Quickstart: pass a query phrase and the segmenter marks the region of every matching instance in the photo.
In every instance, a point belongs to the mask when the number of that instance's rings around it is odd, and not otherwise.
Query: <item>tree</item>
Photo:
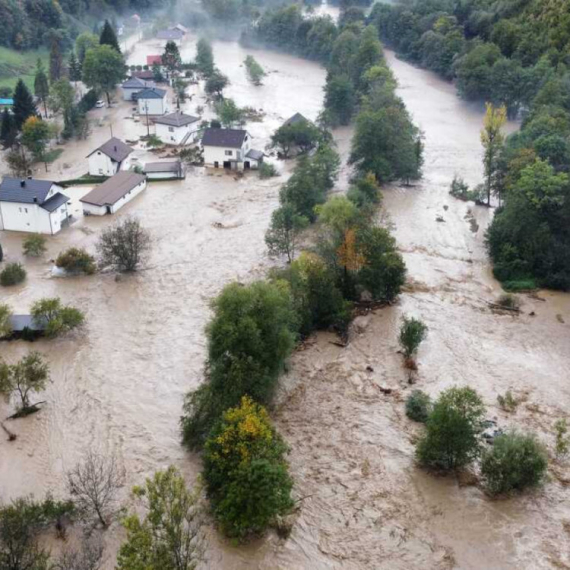
[[[30,396],[32,392],[39,392],[45,390],[49,377],[49,366],[43,359],[42,355],[37,352],[31,352],[16,364],[8,365],[0,357],[0,393],[9,397],[13,394],[17,394],[20,399],[18,410],[26,410],[30,408]]]
[[[16,85],[13,97],[14,101],[12,109],[13,111],[15,124],[18,130],[20,130],[25,122],[28,118],[37,115],[37,110],[32,96],[22,79],[19,79]]]
[[[46,239],[44,235],[38,234],[32,234],[24,240],[23,247],[23,251],[24,255],[34,257],[39,257],[43,255],[47,250],[46,245]]]
[[[79,510],[90,516],[96,517],[105,528],[109,526],[112,518],[116,514],[117,498],[117,493],[124,483],[124,475],[119,469],[114,455],[107,457],[97,454],[89,450],[82,461],[77,464],[67,475],[68,488]]]
[[[353,84],[349,77],[345,75],[329,75],[325,88],[325,119],[326,123],[332,126],[345,125],[349,124],[354,113],[356,104],[356,99]]]
[[[50,100],[50,105],[54,113],[62,112],[64,123],[63,137],[70,138],[75,129],[78,112],[75,106],[75,92],[70,82],[67,79],[63,78],[52,84]]]
[[[65,548],[58,560],[55,567],[58,570],[100,570],[104,549],[103,541],[98,537],[94,537],[83,541],[79,547],[73,549]]]
[[[261,85],[262,80],[266,74],[261,65],[257,62],[253,56],[248,55],[244,61],[244,64],[246,68],[248,77],[253,84],[257,86]]]
[[[42,104],[44,108],[44,112],[46,119],[48,115],[47,108],[47,102],[49,95],[49,85],[47,76],[45,72],[44,66],[42,60],[38,58],[37,62],[35,78],[34,79],[34,94]]]
[[[114,49],[117,53],[121,54],[121,52],[117,37],[115,31],[107,19],[105,22],[100,35],[99,40],[99,45],[105,45],[109,46]]]
[[[441,393],[434,405],[426,424],[426,435],[416,444],[416,457],[421,465],[446,470],[456,469],[465,466],[478,457],[481,451],[480,436],[485,408],[480,398],[475,391],[467,387],[463,388],[453,387]]]
[[[406,400],[406,416],[414,421],[422,423],[426,423],[431,412],[432,405],[430,396],[420,390],[414,390]]]
[[[12,327],[11,322],[12,311],[10,307],[6,304],[0,303],[0,339],[11,335],[12,331]]]
[[[426,325],[420,320],[413,317],[409,318],[404,316],[402,322],[399,338],[399,342],[406,359],[412,358],[417,352],[420,345],[426,338],[428,329]]]
[[[58,80],[62,77],[63,71],[63,59],[60,42],[60,38],[56,34],[52,34],[50,49],[49,70],[50,82],[52,83]]]
[[[304,153],[308,152],[317,146],[323,139],[323,133],[311,122],[307,120],[302,120],[292,123],[286,124],[277,129],[271,138],[272,147],[278,149],[286,159],[294,149],[298,149]]]
[[[265,236],[265,241],[268,247],[270,255],[286,255],[289,263],[293,262],[299,236],[303,229],[307,228],[308,222],[306,217],[298,215],[291,204],[285,204],[273,212],[270,226]]]
[[[197,43],[196,47],[197,51],[195,61],[198,71],[205,77],[209,77],[215,71],[213,53],[211,45],[206,39],[200,38]]]
[[[101,45],[101,46],[88,50],[83,63],[83,80],[86,85],[95,89],[98,89],[106,93],[108,104],[111,105],[110,91],[114,90],[116,85],[124,78],[124,63],[122,55],[109,45]]]
[[[204,460],[204,477],[214,514],[223,532],[229,536],[244,540],[250,535],[262,533],[279,516],[287,514],[293,506],[291,496],[292,482],[284,456],[288,452],[288,448],[271,424],[266,410],[245,395],[241,400],[240,405],[225,412],[222,419],[212,431],[205,445]]]
[[[14,116],[12,114],[6,107],[2,113],[1,121],[0,140],[4,148],[11,148],[16,140],[17,134],[17,129]]]
[[[71,273],[84,273],[88,275],[93,275],[96,271],[96,267],[95,258],[89,254],[85,249],[72,247],[61,253],[58,256],[55,263],[58,268],[61,268]]]
[[[31,314],[36,323],[45,327],[44,331],[46,336],[53,337],[59,336],[83,325],[85,318],[84,314],[79,310],[70,306],[64,306],[59,298],[44,298],[37,301],[32,305]]]
[[[159,63],[155,62],[152,64],[153,80],[157,83],[161,83],[164,81],[164,77],[162,73],[161,65]]]
[[[133,492],[134,497],[142,501],[145,512],[143,520],[136,514],[130,514],[121,521],[127,532],[127,538],[120,548],[117,559],[117,570],[193,570],[201,557],[200,538],[201,515],[198,500],[198,492],[188,490],[181,474],[172,466],[166,470],[155,473],[152,479],[147,479],[144,487],[134,487]]]
[[[484,127],[481,133],[481,142],[484,148],[484,155],[483,162],[485,174],[485,185],[487,193],[487,205],[490,206],[491,194],[497,190],[496,178],[498,170],[499,158],[503,148],[504,142],[504,136],[501,131],[506,121],[506,116],[507,112],[505,106],[496,108],[489,102],[486,106],[487,109],[484,121]]]
[[[173,72],[180,70],[182,62],[180,54],[178,47],[175,42],[171,41],[167,41],[164,52],[162,56],[162,63],[166,68],[171,76]]]
[[[94,34],[88,32],[84,32],[77,37],[75,43],[75,51],[77,55],[77,59],[80,66],[82,66],[86,54],[89,50],[94,48],[100,45],[98,36]]]
[[[215,111],[219,118],[222,125],[226,128],[230,128],[236,125],[243,125],[245,121],[244,114],[245,116],[244,110],[238,107],[233,99],[223,99],[215,103]]]
[[[546,450],[538,441],[534,435],[529,435],[513,432],[498,436],[494,439],[492,448],[484,453],[481,462],[481,471],[487,491],[493,495],[502,494],[517,491],[521,491],[529,487],[535,487],[541,484],[544,480],[548,466],[548,458]]]
[[[332,196],[322,205],[316,206],[316,211],[320,223],[339,236],[344,236],[346,231],[356,226],[360,214],[356,206],[344,196]]]
[[[223,90],[229,83],[229,79],[218,70],[216,70],[210,74],[206,82],[205,87],[205,92],[210,96],[214,96],[221,99]]]
[[[141,226],[139,220],[132,218],[126,218],[103,231],[97,244],[97,248],[100,258],[100,263],[103,267],[110,266],[122,272],[132,272],[136,271],[149,253],[151,248],[151,240],[149,232]]]
[[[46,148],[52,136],[52,130],[49,124],[36,116],[31,116],[24,122],[22,129],[22,142],[32,154],[35,161],[44,161],[46,172],[47,172]]]
[[[20,263],[14,262],[6,265],[0,273],[0,284],[3,286],[11,286],[16,285],[24,281],[26,277],[26,271]]]
[[[81,80],[82,76],[82,70],[81,65],[79,61],[76,56],[74,51],[71,51],[69,58],[68,66],[69,72],[69,79],[75,83]]]

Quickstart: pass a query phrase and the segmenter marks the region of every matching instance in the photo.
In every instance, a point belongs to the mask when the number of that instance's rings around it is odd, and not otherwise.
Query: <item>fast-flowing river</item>
[[[290,459],[299,506],[291,537],[285,542],[274,535],[243,548],[230,547],[210,532],[206,565],[210,568],[310,569],[545,568],[568,566],[570,516],[564,484],[570,483],[568,465],[557,466],[548,484],[540,492],[504,501],[489,502],[477,487],[424,474],[413,465],[413,442],[421,432],[405,418],[403,401],[410,389],[397,352],[397,332],[402,314],[419,315],[429,326],[429,336],[420,353],[417,386],[435,396],[442,389],[456,384],[476,387],[501,426],[534,430],[552,448],[554,420],[567,415],[570,393],[569,296],[541,291],[538,298],[524,297],[521,316],[492,314],[486,303],[500,294],[485,254],[483,236],[491,212],[450,198],[447,187],[456,172],[473,184],[481,178],[479,135],[483,111],[459,101],[450,85],[387,54],[399,84],[399,93],[425,136],[426,157],[423,180],[413,187],[387,187],[384,192],[386,222],[391,224],[409,269],[409,285],[397,305],[358,320],[349,347],[341,349],[325,333],[293,358],[273,416],[291,447]],[[116,281],[113,274],[63,280],[51,277],[49,260],[71,244],[93,250],[99,232],[113,220],[81,219],[50,241],[48,255],[41,261],[25,261],[29,276],[24,286],[0,290],[0,299],[22,313],[40,297],[57,296],[87,312],[86,331],[64,339],[33,344],[50,361],[52,382],[40,399],[48,401],[41,413],[9,425],[19,436],[15,443],[0,439],[0,500],[50,491],[65,495],[65,474],[89,447],[101,452],[117,454],[128,478],[122,495],[154,471],[174,463],[192,482],[200,470],[199,459],[181,448],[178,423],[184,392],[200,383],[205,352],[204,328],[210,316],[208,302],[231,280],[248,281],[263,276],[268,263],[263,237],[290,166],[281,164],[282,177],[262,182],[253,173],[241,179],[196,168],[184,182],[153,184],[120,213],[137,215],[153,235],[153,251],[145,271]],[[321,109],[325,71],[315,63],[269,51],[245,50],[234,42],[213,42],[216,63],[232,82],[227,92],[239,104],[264,110],[264,121],[248,125],[257,148],[265,147],[273,130],[296,111],[314,120]],[[128,104],[97,112],[91,138],[68,146],[53,171],[75,175],[85,171],[85,156],[108,137],[110,123],[116,136],[135,140],[147,130],[129,117]],[[241,65],[250,52],[269,73],[262,87],[251,86]],[[515,414],[506,415],[496,406],[496,397],[509,389],[523,400]],[[8,260],[21,260],[22,235],[0,233]],[[113,568],[114,553],[122,535],[117,524],[107,531],[107,568]],[[137,44],[129,63],[142,63],[160,48],[150,41]],[[27,343],[0,344],[1,355],[11,362],[31,348]],[[336,132],[340,152],[347,158],[351,129]],[[205,102],[198,87],[185,109],[192,113]],[[185,58],[193,57],[196,38],[189,38],[182,51]],[[346,188],[348,171],[344,166],[339,190]],[[0,416],[7,416],[11,407],[1,403]],[[86,189],[70,189],[74,199]]]

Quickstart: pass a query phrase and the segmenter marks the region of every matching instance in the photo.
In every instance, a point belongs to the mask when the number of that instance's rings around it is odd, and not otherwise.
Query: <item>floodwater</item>
[[[414,186],[384,188],[385,210],[409,269],[409,286],[396,305],[357,320],[347,349],[331,344],[332,336],[322,333],[293,357],[289,374],[284,378],[273,418],[291,447],[290,461],[299,506],[291,536],[286,542],[274,535],[242,548],[231,547],[210,531],[205,567],[220,569],[481,569],[570,567],[570,511],[567,505],[568,464],[557,465],[543,490],[510,500],[489,502],[476,486],[461,486],[455,478],[436,478],[416,469],[413,459],[413,443],[422,429],[405,418],[403,401],[410,390],[397,350],[397,332],[402,314],[420,316],[431,330],[420,352],[417,386],[433,395],[454,384],[476,387],[501,426],[533,430],[552,449],[554,420],[566,416],[570,401],[569,296],[541,291],[539,299],[521,296],[523,312],[517,316],[493,314],[486,305],[500,294],[484,251],[483,234],[491,212],[453,199],[446,192],[455,172],[473,184],[481,178],[479,138],[483,111],[459,101],[450,85],[387,54],[405,103],[425,134],[426,156],[423,181]],[[50,362],[52,383],[38,399],[48,401],[40,414],[9,424],[19,437],[13,444],[0,438],[0,500],[27,494],[65,494],[64,475],[88,448],[117,454],[128,479],[122,494],[156,470],[174,463],[192,482],[200,471],[199,459],[181,448],[178,425],[184,393],[201,382],[205,349],[204,328],[210,316],[208,302],[230,280],[249,281],[263,276],[268,264],[263,237],[278,199],[278,190],[292,167],[279,163],[282,177],[262,182],[252,173],[242,179],[202,169],[191,170],[184,182],[152,184],[116,217],[134,213],[153,234],[153,250],[144,272],[117,280],[110,274],[64,279],[52,278],[50,260],[70,244],[93,250],[99,232],[114,220],[80,217],[77,200],[88,188],[70,188],[78,221],[49,241],[49,253],[40,261],[24,260],[29,277],[23,286],[0,290],[1,300],[22,313],[40,297],[57,296],[87,312],[85,331],[59,340],[34,343]],[[264,148],[277,125],[297,111],[314,120],[321,109],[325,72],[317,64],[268,51],[245,50],[233,42],[214,42],[216,63],[232,82],[226,93],[239,104],[265,110],[264,122],[248,124],[256,148]],[[85,156],[111,134],[133,141],[146,132],[146,126],[133,120],[129,103],[96,111],[91,138],[68,145],[50,175],[69,179],[86,171]],[[270,72],[263,87],[251,87],[240,64],[249,52]],[[523,400],[515,414],[506,415],[496,406],[496,396],[509,389]],[[22,235],[0,234],[7,260],[21,260]],[[0,345],[1,355],[11,362],[33,347],[19,342]],[[143,63],[146,55],[161,52],[151,41],[136,45],[128,63]],[[106,533],[108,570],[122,535],[117,524]],[[206,104],[199,86],[184,107],[189,113]],[[346,159],[351,129],[336,132],[340,151]],[[183,48],[184,58],[194,55],[194,37]],[[348,170],[344,165],[339,191],[347,186]],[[12,409],[1,403],[1,418]],[[149,155],[137,144],[142,161]]]

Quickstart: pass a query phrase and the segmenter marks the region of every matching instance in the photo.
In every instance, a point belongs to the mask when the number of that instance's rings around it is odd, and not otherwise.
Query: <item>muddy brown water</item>
[[[412,187],[388,186],[384,192],[384,207],[409,269],[410,284],[395,306],[356,320],[350,345],[344,350],[330,343],[331,335],[321,334],[293,357],[273,414],[278,427],[291,446],[290,462],[299,506],[291,537],[285,541],[273,535],[242,548],[234,548],[209,531],[205,567],[235,569],[446,569],[561,568],[570,566],[570,513],[567,503],[568,464],[557,465],[544,489],[518,498],[490,502],[476,486],[461,486],[455,478],[435,478],[414,467],[413,442],[422,430],[405,418],[403,401],[410,390],[397,353],[397,332],[402,314],[419,316],[430,326],[429,337],[420,352],[417,386],[433,395],[454,384],[475,386],[502,427],[532,429],[552,449],[554,420],[567,416],[570,399],[569,295],[541,292],[539,300],[524,296],[521,316],[493,314],[486,305],[500,294],[484,251],[483,234],[491,212],[450,198],[447,186],[456,172],[475,184],[481,177],[479,138],[483,112],[458,100],[452,86],[387,54],[403,99],[425,135],[426,157],[423,180]],[[268,266],[263,236],[291,165],[280,163],[281,177],[263,182],[252,174],[238,180],[223,173],[194,169],[184,182],[153,184],[119,213],[137,215],[152,234],[155,247],[144,271],[117,281],[113,274],[64,279],[52,278],[48,260],[70,244],[93,249],[98,234],[112,219],[81,219],[49,241],[49,254],[41,261],[24,261],[29,274],[25,285],[0,291],[1,300],[22,313],[38,298],[55,295],[87,312],[85,331],[59,341],[0,344],[1,356],[13,361],[34,347],[50,361],[52,381],[42,398],[48,401],[41,414],[10,424],[19,437],[14,444],[0,438],[0,499],[5,501],[24,494],[65,493],[64,474],[88,448],[117,454],[128,478],[122,495],[154,471],[174,463],[192,482],[200,471],[199,459],[180,447],[178,424],[184,392],[200,383],[205,352],[204,327],[210,317],[208,302],[230,280],[249,281],[263,276]],[[245,50],[233,42],[214,42],[215,61],[232,82],[228,92],[239,104],[264,109],[265,121],[248,125],[258,149],[265,147],[273,130],[297,110],[313,120],[321,110],[325,72],[316,64],[268,51]],[[68,178],[85,172],[86,154],[109,136],[111,124],[116,136],[136,140],[147,128],[132,120],[128,103],[93,112],[96,122],[90,140],[69,145],[51,172]],[[240,64],[249,52],[270,72],[263,87],[251,87]],[[496,406],[496,396],[509,389],[523,400],[515,414],[505,414]],[[21,260],[22,235],[1,233],[7,260]],[[111,568],[122,532],[117,524],[107,531],[106,568]],[[136,64],[159,48],[150,41],[136,45],[129,61]],[[340,153],[346,158],[352,129],[336,132]],[[204,102],[200,86],[184,107],[189,113]],[[89,189],[79,187],[68,190],[78,214],[77,199]],[[349,171],[344,165],[337,191],[346,189]],[[183,48],[184,57],[194,54],[194,37]],[[0,416],[7,416],[11,406],[1,403]],[[470,219],[475,219],[479,229],[474,233]]]

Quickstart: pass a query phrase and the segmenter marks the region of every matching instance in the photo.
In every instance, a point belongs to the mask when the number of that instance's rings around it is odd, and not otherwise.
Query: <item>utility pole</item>
[[[147,136],[150,137],[150,130],[148,114],[148,100],[146,100],[145,103],[146,120],[147,126]]]

